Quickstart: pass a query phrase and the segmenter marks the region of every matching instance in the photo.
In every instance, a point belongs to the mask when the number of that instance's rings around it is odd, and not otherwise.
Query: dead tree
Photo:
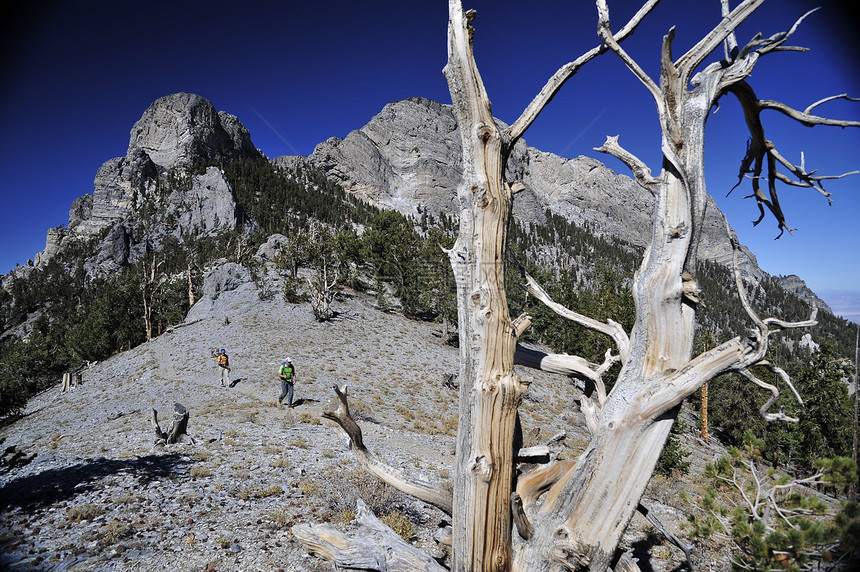
[[[706,37],[676,61],[671,54],[673,31],[664,38],[659,82],[653,81],[619,45],[656,2],[648,2],[620,32],[612,34],[606,1],[598,0],[600,46],[559,70],[516,122],[506,129],[496,123],[472,54],[474,12],[464,13],[459,0],[449,0],[449,56],[445,71],[463,144],[464,178],[459,188],[460,234],[449,254],[457,284],[460,337],[460,404],[452,502],[451,569],[460,572],[483,570],[606,570],[653,472],[681,401],[718,375],[734,370],[773,394],[760,410],[769,419],[785,419],[784,414],[770,412],[779,390],[750,374],[751,365],[771,367],[764,359],[771,334],[781,330],[814,325],[814,316],[798,324],[758,316],[747,300],[735,261],[737,289],[754,329],[751,337],[736,337],[693,357],[694,317],[701,300],[696,280],[696,260],[707,195],[704,178],[704,125],[709,112],[723,95],[736,94],[745,109],[753,141],[741,168],[741,176],[752,173],[754,194],[760,208],[770,210],[783,230],[788,228],[777,202],[776,181],[823,190],[823,178],[785,160],[765,138],[759,115],[765,109],[775,109],[808,125],[860,126],[860,122],[830,120],[810,114],[814,105],[801,113],[776,102],[759,101],[746,81],[759,57],[781,49],[793,30],[764,39],[759,36],[739,50],[733,32],[764,0],[745,0],[732,11],[723,0],[723,18]],[[652,239],[632,284],[636,320],[629,333],[614,321],[600,322],[557,305],[535,281],[527,276],[527,290],[554,311],[576,323],[606,335],[612,345],[601,364],[591,363],[577,356],[547,355],[517,347],[517,339],[530,325],[530,317],[510,318],[504,288],[505,234],[516,184],[503,179],[509,150],[560,87],[584,63],[604,50],[611,50],[633,71],[654,97],[661,124],[663,168],[658,176],[611,137],[599,150],[619,158],[656,198]],[[576,460],[556,460],[522,475],[516,475],[517,451],[515,432],[518,408],[530,382],[514,372],[514,363],[587,380],[596,388],[579,401],[592,437]],[[342,413],[334,416],[356,445],[362,443],[341,393]],[[611,392],[607,393],[602,377],[616,361],[622,366]],[[726,58],[692,73],[725,42]],[[338,537],[339,546],[360,546],[369,551],[379,550],[358,538]],[[614,564],[616,571],[637,569],[626,555]],[[422,487],[412,494],[427,501],[435,496],[432,487]],[[759,188],[763,170],[769,183],[767,194]],[[301,539],[313,551],[313,534]],[[777,170],[782,165],[794,179]]]
[[[153,249],[147,240],[144,249],[144,255],[140,263],[141,275],[140,290],[141,290],[146,337],[147,341],[151,340],[153,333],[153,321],[156,303],[160,296],[167,277],[161,270],[164,260],[158,260],[157,252]]]
[[[189,418],[189,413],[187,409],[179,403],[175,403],[170,427],[166,432],[162,430],[158,422],[157,411],[153,407],[152,412],[151,422],[156,434],[156,439],[155,446],[168,445],[183,441],[183,435],[193,444],[194,440],[191,436],[187,434],[187,426]]]

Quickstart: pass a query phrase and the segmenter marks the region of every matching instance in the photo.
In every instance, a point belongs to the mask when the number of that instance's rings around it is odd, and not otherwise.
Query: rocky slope
[[[380,312],[362,295],[345,293],[335,305],[341,316],[331,323],[316,323],[308,306],[285,304],[280,294],[263,301],[243,268],[225,264],[207,276],[206,294],[191,310],[185,322],[148,343],[88,368],[78,389],[63,394],[59,384],[29,401],[25,417],[0,431],[3,444],[33,460],[0,476],[0,568],[15,570],[332,570],[330,565],[306,554],[290,533],[291,524],[328,522],[347,528],[355,496],[360,494],[381,516],[393,509],[408,516],[415,529],[413,542],[440,558],[445,553],[431,538],[444,517],[436,511],[391,492],[357,470],[342,434],[318,416],[333,394],[330,386],[348,384],[353,412],[362,424],[368,446],[405,474],[444,486],[449,481],[456,427],[456,391],[445,385],[445,375],[457,371],[457,350],[440,343],[439,327]],[[521,410],[526,446],[543,444],[563,431],[560,456],[573,456],[585,440],[583,417],[572,400],[576,390],[568,380],[523,370],[522,375],[535,377]],[[722,453],[718,445],[705,446],[690,433],[682,436],[695,461],[691,476],[682,480],[655,477],[645,502],[674,533],[681,536],[686,507],[678,500],[681,489],[696,497],[703,463]],[[644,565],[660,571],[680,565],[683,554],[663,540],[645,520],[636,516],[625,541]],[[189,432],[196,442],[154,449],[155,434],[149,423],[154,408],[165,425],[175,401],[190,409]],[[298,367],[297,408],[279,407],[276,368],[288,355]],[[230,353],[234,388],[219,385],[212,352],[222,347]],[[716,543],[697,546],[707,569],[725,570],[725,555]]]

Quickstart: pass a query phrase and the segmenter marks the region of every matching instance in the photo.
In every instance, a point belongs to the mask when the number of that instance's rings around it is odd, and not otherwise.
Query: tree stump
[[[194,439],[186,433],[189,416],[189,412],[181,403],[175,403],[171,425],[166,432],[162,430],[158,422],[157,415],[157,410],[152,409],[152,417],[151,421],[157,437],[155,446],[172,444],[183,441],[183,436],[188,438],[193,445]]]

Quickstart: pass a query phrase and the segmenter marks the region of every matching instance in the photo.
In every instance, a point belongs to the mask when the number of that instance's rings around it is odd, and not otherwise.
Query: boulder
[[[281,234],[274,234],[269,236],[266,242],[259,247],[255,257],[261,261],[268,262],[274,261],[288,241],[287,237]]]
[[[251,276],[249,270],[243,266],[235,263],[227,262],[208,272],[204,278],[203,295],[215,300],[223,292],[232,291],[251,280]]]

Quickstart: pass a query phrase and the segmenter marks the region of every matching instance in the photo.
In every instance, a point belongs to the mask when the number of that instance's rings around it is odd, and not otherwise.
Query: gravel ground
[[[24,419],[0,430],[3,445],[34,457],[30,463],[0,475],[0,568],[15,570],[248,570],[329,571],[332,565],[305,553],[290,531],[292,524],[328,522],[347,528],[357,494],[380,516],[392,511],[405,516],[414,528],[413,542],[441,559],[445,553],[431,538],[444,515],[371,480],[361,472],[348,450],[344,435],[319,415],[333,395],[332,384],[348,385],[353,415],[360,420],[368,447],[407,475],[444,485],[450,479],[456,427],[456,392],[444,385],[444,375],[457,371],[458,350],[442,344],[438,325],[409,321],[397,315],[376,311],[369,297],[345,293],[335,305],[341,316],[331,323],[316,323],[307,304],[289,305],[277,295],[263,302],[252,283],[195,304],[185,323],[136,348],[88,368],[78,389],[62,394],[60,384],[30,400]],[[527,446],[540,444],[564,429],[567,447],[584,443],[583,420],[573,403],[569,381],[524,370],[521,375],[536,378],[521,410]],[[671,570],[683,561],[681,552],[658,538],[643,518],[636,517],[624,542],[636,550],[644,570]],[[652,510],[679,536],[685,512],[674,504],[688,480],[655,479],[649,494]],[[154,408],[163,427],[169,424],[174,402],[183,404],[190,413],[188,432],[196,442],[157,447],[150,422]],[[278,404],[277,366],[289,356],[297,367],[296,407],[290,410]],[[231,359],[233,388],[221,388],[213,351],[225,347]],[[707,461],[716,451],[701,448],[696,455]],[[722,569],[718,553],[709,555],[715,569]]]

